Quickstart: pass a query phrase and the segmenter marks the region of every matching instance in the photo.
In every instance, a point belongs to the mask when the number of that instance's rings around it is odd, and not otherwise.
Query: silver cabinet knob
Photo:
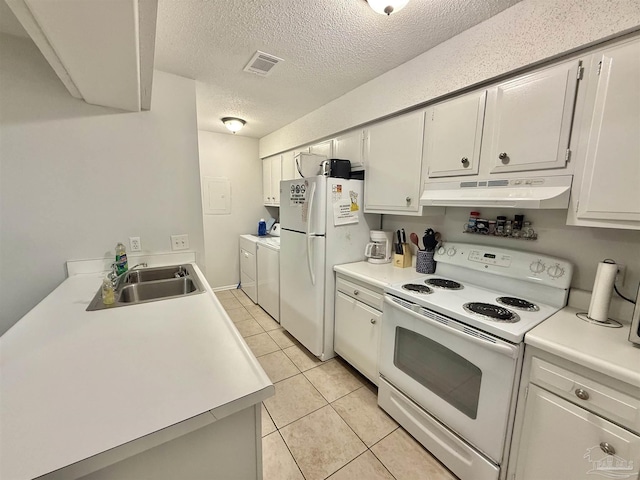
[[[374,318],[370,319],[370,323],[373,324],[377,323],[376,322],[376,320],[377,319]]]
[[[589,394],[586,390],[579,388],[575,390],[575,395],[579,398],[583,400],[588,400],[589,398]]]
[[[503,163],[508,163],[509,161],[509,157],[507,153],[505,152],[503,152],[498,155],[498,156],[500,160],[502,160]]]
[[[601,442],[599,445],[602,451],[608,455],[615,455],[616,451],[614,447],[607,442]]]
[[[467,157],[463,157],[461,160],[461,163],[466,166],[469,164],[469,159]]]
[[[407,204],[410,204],[412,200],[410,196],[407,196],[405,200],[406,200]]]
[[[360,292],[358,290],[354,290],[353,294],[357,296],[358,295],[359,295]]]

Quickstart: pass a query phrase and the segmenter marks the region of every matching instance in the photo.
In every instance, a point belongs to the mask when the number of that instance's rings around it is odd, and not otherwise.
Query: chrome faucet
[[[140,268],[147,267],[147,263],[145,262],[137,264],[130,268],[124,272],[118,275],[117,272],[117,265],[115,262],[111,264],[111,271],[108,276],[112,283],[115,290],[117,288],[121,280],[127,273],[131,272],[137,268],[140,267]]]

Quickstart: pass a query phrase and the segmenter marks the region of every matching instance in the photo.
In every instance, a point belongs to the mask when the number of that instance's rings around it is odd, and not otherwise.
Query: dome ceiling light
[[[406,6],[409,0],[366,0],[371,8],[377,13],[389,15],[399,11]]]
[[[243,128],[246,123],[247,122],[239,118],[233,117],[225,117],[221,119],[221,120],[227,128],[234,134]]]

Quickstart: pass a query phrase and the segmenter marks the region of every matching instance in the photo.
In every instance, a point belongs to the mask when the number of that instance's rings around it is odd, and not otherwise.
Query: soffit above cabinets
[[[150,106],[156,30],[157,0],[139,2],[135,0],[98,0],[89,2],[80,0],[6,0],[8,5],[71,94],[89,103],[131,111],[149,110]]]

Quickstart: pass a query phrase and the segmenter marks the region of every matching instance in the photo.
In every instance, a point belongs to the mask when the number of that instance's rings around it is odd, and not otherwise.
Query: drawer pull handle
[[[607,442],[601,442],[599,446],[604,453],[608,455],[615,455],[615,448]]]
[[[353,291],[354,295],[359,295],[360,292],[357,290],[355,290]]]
[[[371,324],[375,324],[376,323],[376,319],[374,318],[373,317],[370,321]]]
[[[575,395],[579,398],[583,400],[588,400],[589,398],[589,394],[586,390],[579,388],[575,390]]]

